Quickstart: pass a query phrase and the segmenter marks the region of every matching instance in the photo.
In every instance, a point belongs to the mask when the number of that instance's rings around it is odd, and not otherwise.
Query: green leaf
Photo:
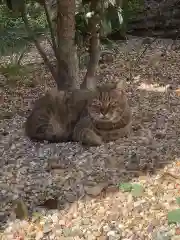
[[[168,213],[168,222],[169,224],[174,223],[180,223],[180,209],[175,209],[177,210],[173,210]]]
[[[180,205],[180,197],[177,197],[176,200],[177,204]]]
[[[139,184],[132,184],[132,192],[131,190],[132,195],[138,197],[143,195],[144,190],[143,186],[142,186]]]
[[[132,189],[132,184],[130,183],[121,183],[120,185],[119,183],[119,188],[124,192],[130,192]]]

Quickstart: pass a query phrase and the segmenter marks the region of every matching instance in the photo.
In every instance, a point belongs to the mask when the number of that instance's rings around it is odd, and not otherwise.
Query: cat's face
[[[92,103],[89,105],[88,109],[90,116],[94,121],[103,122],[114,122],[114,123],[119,121],[121,117],[121,115],[124,109],[126,102],[125,94],[123,90],[121,89],[115,88],[113,89],[100,89],[100,90],[97,97],[93,99]]]

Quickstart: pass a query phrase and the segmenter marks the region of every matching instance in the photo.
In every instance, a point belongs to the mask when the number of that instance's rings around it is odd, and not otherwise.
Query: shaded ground
[[[108,143],[98,147],[84,148],[77,143],[41,144],[32,142],[24,136],[23,125],[26,116],[35,98],[43,92],[45,79],[49,80],[50,76],[42,64],[33,65],[31,79],[35,87],[31,88],[22,81],[15,88],[10,88],[10,83],[6,84],[1,80],[2,91],[1,96],[0,147],[0,202],[0,219],[2,227],[5,228],[4,239],[116,239],[145,240],[152,239],[152,233],[159,230],[172,232],[173,236],[178,233],[178,226],[169,227],[167,223],[167,211],[177,208],[176,198],[179,194],[180,168],[179,162],[180,150],[180,101],[177,90],[180,84],[180,50],[173,50],[168,48],[165,55],[164,50],[170,42],[166,41],[156,41],[140,60],[137,66],[133,67],[133,79],[127,80],[127,91],[133,114],[133,129],[131,137]],[[127,45],[120,43],[116,48],[114,62],[101,64],[98,73],[99,82],[106,81],[116,81],[120,79],[125,79],[128,73],[128,66],[133,59],[137,58],[137,54],[142,46],[142,39],[131,39]],[[12,212],[12,199],[22,198],[29,208],[30,213],[37,211],[41,216],[36,214],[31,221],[15,221]],[[144,189],[144,195],[137,197],[128,192],[124,193],[116,187],[119,183],[128,181],[140,183]],[[50,198],[58,199],[58,210],[49,210],[37,206]]]

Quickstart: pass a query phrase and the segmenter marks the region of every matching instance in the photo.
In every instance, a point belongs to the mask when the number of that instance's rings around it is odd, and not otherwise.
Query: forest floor
[[[105,62],[99,65],[98,74],[98,82],[126,80],[126,88],[133,114],[133,127],[131,136],[96,147],[85,148],[78,143],[64,143],[52,144],[31,142],[24,134],[23,124],[35,99],[43,93],[45,88],[53,86],[52,78],[33,50],[25,57],[24,62],[31,71],[26,75],[16,78],[5,74],[6,70],[1,67],[0,82],[0,217],[1,231],[0,240],[11,240],[49,239],[88,240],[147,240],[151,239],[156,240],[180,239],[180,215],[179,211],[180,195],[180,44],[178,40],[173,46],[171,40],[156,40],[141,57],[135,66],[133,66],[137,57],[146,46],[146,40],[138,38],[132,38],[126,43],[120,42],[113,52],[114,59],[107,58]],[[16,218],[14,211],[13,202],[19,198],[28,206],[29,218],[21,220]],[[130,65],[132,70],[132,78],[128,78]]]

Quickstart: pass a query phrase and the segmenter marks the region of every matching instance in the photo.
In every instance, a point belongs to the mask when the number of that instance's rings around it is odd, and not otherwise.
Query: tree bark
[[[77,54],[75,43],[74,38],[75,40],[75,8],[76,10],[75,0],[58,0],[57,3],[57,41],[59,54],[60,58],[60,62],[58,64],[58,78],[59,76],[58,87],[59,89],[76,88],[78,87],[78,78],[79,70]]]
[[[90,33],[89,46],[89,53],[90,59],[87,67],[87,71],[83,82],[81,85],[81,89],[82,88],[94,89],[95,88],[97,84],[95,75],[99,60],[100,56],[100,41],[99,37],[100,25],[100,18],[98,10],[99,10],[98,7],[99,3],[98,0],[93,0],[91,1],[90,10],[92,12],[94,12],[94,14],[89,20],[88,29],[89,35]]]
[[[53,77],[56,82],[58,81],[57,74],[54,68],[46,54],[40,44],[38,40],[34,37],[34,33],[33,33],[29,24],[29,21],[28,20],[25,5],[23,9],[22,7],[21,14],[23,22],[24,20],[25,27],[29,36],[31,37],[34,42],[35,45],[39,53],[44,61],[44,62],[49,69]]]

